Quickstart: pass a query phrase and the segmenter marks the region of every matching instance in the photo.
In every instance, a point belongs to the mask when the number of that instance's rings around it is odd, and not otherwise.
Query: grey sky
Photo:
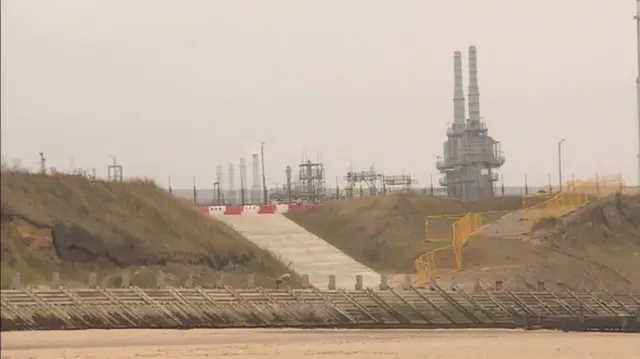
[[[546,183],[548,172],[557,178],[557,141],[564,136],[564,178],[574,171],[577,177],[622,172],[628,182],[636,183],[637,129],[635,95],[636,58],[633,0],[459,0],[455,1],[243,0],[2,0],[2,154],[7,159],[20,158],[25,166],[37,167],[39,151],[44,151],[53,167],[97,167],[104,176],[111,153],[125,166],[125,175],[154,177],[163,185],[170,174],[175,186],[189,187],[193,175],[202,188],[215,180],[215,166],[248,158],[265,141],[268,182],[284,182],[284,166],[298,164],[304,147],[311,156],[321,151],[331,183],[353,163],[355,169],[365,169],[373,162],[386,173],[412,172],[423,184],[437,174],[433,163],[441,153],[447,124],[453,117],[453,51],[462,50],[467,92],[467,46],[478,46],[481,111],[494,137],[501,142],[508,161],[501,170],[508,184],[521,183],[526,172],[532,183]]]

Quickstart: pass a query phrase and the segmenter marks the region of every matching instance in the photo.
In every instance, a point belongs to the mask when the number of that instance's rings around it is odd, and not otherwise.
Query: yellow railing
[[[439,274],[458,271],[462,269],[462,249],[472,236],[481,232],[484,227],[483,214],[470,212],[463,215],[453,215],[433,216],[425,218],[425,229],[433,224],[428,224],[429,220],[442,220],[451,221],[457,219],[452,225],[451,232],[445,234],[439,230],[432,232],[437,232],[437,241],[451,241],[451,244],[427,252],[415,260],[416,276],[419,285],[426,286],[432,278]],[[546,217],[561,217],[576,209],[589,203],[589,196],[597,195],[606,196],[624,190],[624,182],[619,174],[613,176],[599,176],[593,179],[568,181],[564,192],[553,194],[539,194],[523,196],[522,201],[522,218],[528,220],[535,220]],[[425,236],[427,241],[433,241],[427,231]],[[532,205],[528,201],[537,202],[543,200],[542,202]]]
[[[523,208],[522,218],[526,220],[531,220],[546,217],[559,217],[565,215],[579,207],[586,205],[588,202],[588,194],[581,192],[561,192],[545,201],[535,205]]]
[[[597,176],[591,179],[571,180],[567,182],[567,192],[580,192],[596,196],[606,196],[614,194],[623,190],[625,186],[624,180],[620,174],[605,176]]]
[[[558,193],[554,195],[545,201],[536,205],[524,207],[524,197],[523,200],[523,219],[528,220],[533,220],[548,217],[561,217],[589,203],[589,196],[606,196],[621,192],[624,188],[624,182],[620,174],[608,176],[598,176],[592,179],[571,180],[567,182],[564,192]]]
[[[483,226],[482,216],[478,213],[467,213],[456,221],[452,226],[452,232],[451,245],[444,246],[430,251],[422,255],[415,260],[416,276],[419,285],[424,286],[437,274],[446,271],[459,271],[462,267],[462,249],[470,237],[482,230]],[[454,260],[452,264],[451,261],[441,257],[443,255],[453,256]],[[440,263],[445,263],[438,266],[437,257],[440,257]]]
[[[466,215],[464,214],[438,215],[425,217],[425,222],[424,226],[425,230],[425,242],[442,242],[451,243],[454,232],[454,224],[463,217]]]

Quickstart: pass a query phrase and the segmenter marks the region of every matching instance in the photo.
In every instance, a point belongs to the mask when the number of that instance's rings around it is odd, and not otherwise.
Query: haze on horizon
[[[374,161],[378,169],[390,174],[410,173],[426,185],[431,174],[437,180],[436,157],[441,155],[447,125],[453,118],[453,51],[462,50],[467,95],[467,46],[477,45],[481,110],[491,136],[500,141],[507,160],[501,171],[508,185],[521,185],[527,172],[531,184],[546,184],[549,172],[557,182],[557,142],[563,137],[563,178],[622,173],[628,183],[637,183],[638,136],[635,89],[636,68],[635,5],[633,1],[570,0],[554,1],[467,0],[463,1],[301,0],[153,0],[2,0],[1,27],[2,84],[1,149],[4,159],[20,159],[23,165],[37,169],[39,151],[44,152],[51,167],[98,167],[99,175],[105,175],[110,155],[116,155],[127,176],[147,176],[165,185],[170,175],[174,187],[189,188],[194,175],[201,188],[215,182],[215,165],[238,164],[240,156],[248,161],[265,141],[267,183],[283,183],[285,166],[297,167],[304,148],[313,160],[321,152],[330,184],[349,169],[366,170]]]

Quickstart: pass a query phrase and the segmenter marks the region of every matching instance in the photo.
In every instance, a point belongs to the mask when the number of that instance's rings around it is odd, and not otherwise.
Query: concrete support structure
[[[59,288],[60,284],[60,273],[58,272],[53,272],[52,275],[51,287],[52,289],[56,289]]]
[[[124,288],[129,288],[130,286],[130,273],[127,271],[125,271],[121,273],[121,287]]]
[[[328,289],[331,290],[336,290],[336,276],[332,274],[330,275],[329,276]]]
[[[159,270],[158,270],[156,274],[156,288],[163,289],[161,288],[165,288],[165,277],[163,271]]]
[[[89,275],[88,282],[89,288],[96,288],[97,286],[97,273],[95,272],[90,272]]]
[[[21,287],[21,277],[19,272],[15,272],[12,278],[11,288],[14,289],[20,289]]]

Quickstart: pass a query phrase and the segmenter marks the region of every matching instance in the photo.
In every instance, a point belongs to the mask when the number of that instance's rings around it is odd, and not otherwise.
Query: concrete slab
[[[329,275],[336,275],[336,288],[353,289],[356,282],[356,275],[363,275],[363,287],[377,288],[380,283],[380,275],[373,270],[360,263],[312,233],[280,214],[262,214],[260,215],[230,215],[217,217],[222,221],[229,225],[245,237],[260,247],[271,252],[298,274],[309,274],[310,284],[321,289],[327,289],[329,281]]]

